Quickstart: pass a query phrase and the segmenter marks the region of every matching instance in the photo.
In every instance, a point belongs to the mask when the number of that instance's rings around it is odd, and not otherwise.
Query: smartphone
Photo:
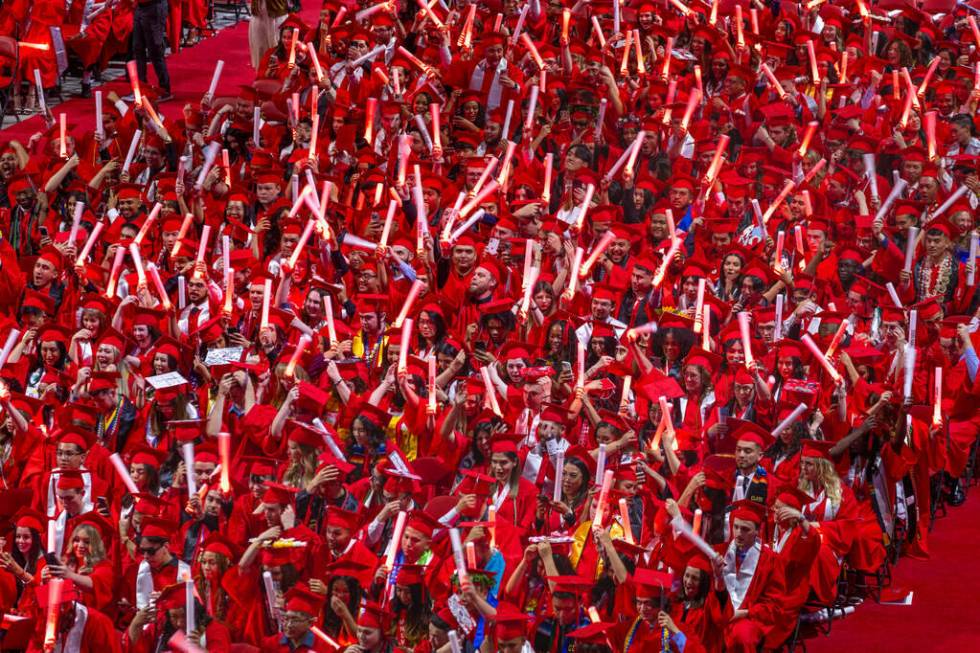
[[[62,563],[55,553],[48,552],[44,554],[44,557],[48,566],[60,566]]]
[[[567,361],[562,361],[561,364],[561,368],[563,373],[571,373],[572,370],[571,363]]]
[[[106,515],[110,514],[109,513],[109,508],[108,503],[105,497],[99,496],[96,500],[97,507],[97,511]]]
[[[486,352],[487,348],[487,344],[486,341],[476,341],[474,344],[474,350],[481,352]]]
[[[38,231],[39,233],[42,238],[47,238],[49,237],[49,233],[47,228],[43,226],[39,226]]]

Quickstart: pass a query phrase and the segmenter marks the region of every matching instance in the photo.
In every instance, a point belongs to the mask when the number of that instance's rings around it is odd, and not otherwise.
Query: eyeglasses
[[[139,553],[146,556],[152,556],[156,554],[164,545],[159,545],[154,547],[139,547],[138,550]]]
[[[56,450],[56,457],[61,458],[71,458],[77,456],[79,456],[83,453],[79,451],[60,450]]]

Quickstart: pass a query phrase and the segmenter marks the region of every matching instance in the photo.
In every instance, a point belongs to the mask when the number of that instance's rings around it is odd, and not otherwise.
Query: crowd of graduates
[[[879,596],[892,564],[927,555],[935,515],[964,503],[979,437],[977,239],[980,34],[969,5],[928,1],[668,2],[328,3],[277,22],[274,47],[260,53],[255,80],[231,97],[218,96],[219,64],[209,90],[175,119],[160,118],[154,88],[135,79],[132,103],[108,92],[92,125],[68,115],[23,143],[0,138],[0,604],[4,648],[61,653],[194,651],[509,652],[758,651],[790,647],[813,624]]]

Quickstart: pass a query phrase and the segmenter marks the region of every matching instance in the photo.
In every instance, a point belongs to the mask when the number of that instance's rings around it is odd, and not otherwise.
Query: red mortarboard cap
[[[766,506],[760,503],[746,499],[742,499],[733,503],[732,518],[749,521],[757,525],[761,525],[765,519]]]
[[[316,617],[319,613],[323,603],[323,596],[312,591],[305,582],[299,582],[287,591],[284,598],[286,602],[285,606],[287,611],[302,612]]]
[[[830,451],[834,447],[834,442],[824,441],[819,441],[807,439],[802,442],[801,456],[811,458],[819,458],[831,460]]]

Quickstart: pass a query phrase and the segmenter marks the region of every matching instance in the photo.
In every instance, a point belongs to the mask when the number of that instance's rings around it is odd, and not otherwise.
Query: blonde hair
[[[282,481],[284,485],[300,488],[305,488],[306,484],[315,476],[317,464],[317,450],[313,447],[300,443],[296,443],[302,453],[301,459],[297,462],[291,462],[284,475]]]
[[[75,572],[85,574],[91,573],[95,565],[106,558],[105,547],[100,532],[93,526],[89,524],[80,524],[73,530],[69,541],[73,543],[76,536],[81,535],[87,536],[89,540],[89,553],[86,557],[84,567],[79,567]]]
[[[823,458],[812,459],[817,471],[818,481],[828,499],[836,506],[840,504],[842,499],[841,481],[835,469],[830,461]],[[813,484],[801,475],[798,488],[812,495],[816,493]]]

